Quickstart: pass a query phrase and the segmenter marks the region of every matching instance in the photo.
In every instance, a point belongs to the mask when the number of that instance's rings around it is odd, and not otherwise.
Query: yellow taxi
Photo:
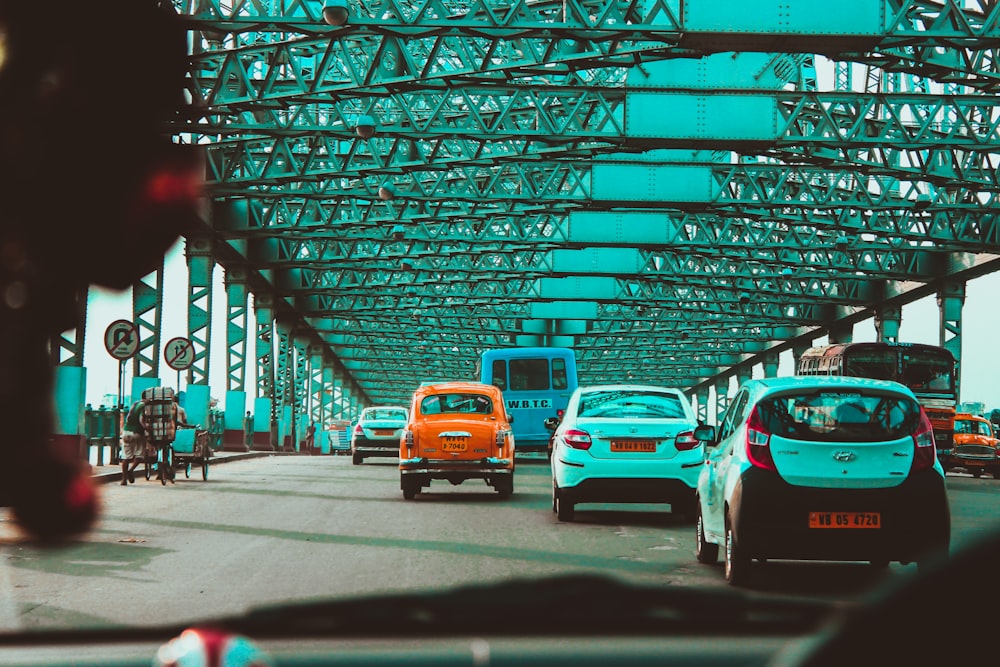
[[[991,422],[983,417],[967,413],[957,413],[954,419],[954,442],[953,453],[949,462],[949,469],[960,468],[978,478],[985,472],[990,473],[996,478],[1000,478],[1000,440],[996,437]]]
[[[403,498],[411,500],[434,480],[446,480],[455,486],[469,479],[482,479],[505,499],[513,494],[514,456],[515,441],[501,391],[493,385],[476,382],[449,381],[422,384],[413,394],[409,418],[400,438],[399,465]]]

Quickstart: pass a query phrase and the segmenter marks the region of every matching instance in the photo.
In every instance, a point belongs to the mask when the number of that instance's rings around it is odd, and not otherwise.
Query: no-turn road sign
[[[116,359],[123,360],[130,358],[139,350],[139,339],[137,327],[134,323],[126,320],[117,320],[109,325],[105,334],[105,346],[110,355]]]
[[[176,337],[168,341],[164,348],[164,359],[168,366],[177,371],[186,370],[192,365],[195,357],[193,345],[189,339],[182,337]]]

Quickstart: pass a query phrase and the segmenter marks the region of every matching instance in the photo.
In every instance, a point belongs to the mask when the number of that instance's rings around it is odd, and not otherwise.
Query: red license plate
[[[656,452],[657,441],[649,440],[612,440],[610,444],[610,450],[613,452]]]
[[[822,529],[881,529],[881,515],[877,512],[809,512],[809,528]]]

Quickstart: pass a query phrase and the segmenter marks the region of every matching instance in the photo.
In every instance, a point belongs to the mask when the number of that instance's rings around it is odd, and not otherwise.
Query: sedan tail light
[[[912,465],[912,471],[928,469],[934,466],[936,455],[936,450],[933,432],[933,427],[926,413],[921,408],[920,419],[916,430],[912,435],[914,442],[914,457]]]
[[[753,466],[763,469],[777,471],[769,446],[770,432],[764,424],[758,412],[758,407],[755,406],[748,419],[746,426],[746,448],[748,459]]]
[[[573,448],[583,450],[589,450],[592,444],[591,436],[585,431],[577,429],[567,429],[562,436],[567,445]]]
[[[413,450],[415,443],[415,437],[413,432],[407,429],[404,433],[404,438],[405,446],[409,449]]]
[[[354,429],[354,433],[358,435],[363,435],[364,433],[363,427],[359,424],[357,424]]]
[[[697,448],[700,444],[698,439],[694,435],[694,430],[678,433],[675,438],[674,446],[679,451],[688,451]]]

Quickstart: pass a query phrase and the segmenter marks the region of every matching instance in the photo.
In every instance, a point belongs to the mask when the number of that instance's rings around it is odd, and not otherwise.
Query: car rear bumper
[[[681,479],[651,478],[593,478],[583,480],[574,486],[560,487],[559,491],[565,501],[575,503],[593,502],[598,503],[669,503],[692,502],[695,492],[694,486]]]
[[[446,475],[467,474],[471,477],[497,474],[512,473],[514,465],[512,459],[488,457],[476,460],[440,460],[424,458],[400,459],[400,474]]]
[[[553,461],[554,477],[559,487],[581,497],[594,497],[594,502],[613,502],[596,497],[617,495],[656,496],[668,493],[674,488],[690,493],[695,489],[700,472],[704,465],[701,452],[683,452],[670,459],[596,459],[584,453],[564,450],[556,454],[559,458]],[[670,502],[665,500],[647,501],[639,499],[635,502]]]
[[[355,443],[352,447],[352,451],[367,456],[377,456],[394,457],[399,455],[399,448],[398,443],[394,443],[381,446],[368,444],[360,445]]]
[[[925,553],[947,551],[950,541],[950,511],[944,480],[934,469],[911,474],[900,486],[882,489],[835,489],[800,487],[788,484],[775,473],[756,469],[745,472],[730,498],[736,540],[750,557],[761,558],[816,560],[896,560],[908,562]],[[858,513],[878,513],[879,528],[809,528],[809,519],[812,512]]]

